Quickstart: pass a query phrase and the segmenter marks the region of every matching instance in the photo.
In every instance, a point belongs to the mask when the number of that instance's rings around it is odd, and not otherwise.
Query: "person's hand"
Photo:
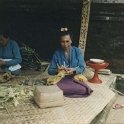
[[[1,60],[0,61],[0,67],[4,65],[5,65],[6,62]]]
[[[65,67],[62,65],[61,67],[60,65],[56,71],[58,73],[61,71],[66,69],[66,67]]]
[[[76,70],[75,68],[65,68],[65,70],[68,75],[72,75]]]

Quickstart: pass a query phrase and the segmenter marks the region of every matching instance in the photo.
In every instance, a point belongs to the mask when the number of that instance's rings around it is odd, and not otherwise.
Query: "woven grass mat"
[[[10,114],[7,114],[6,110],[2,109],[0,112],[0,124],[87,124],[91,123],[94,118],[99,114],[110,101],[115,95],[115,93],[110,90],[105,86],[100,84],[94,84],[87,82],[88,85],[92,88],[94,92],[88,97],[84,98],[68,98],[64,97],[64,106],[60,107],[56,107],[50,108],[40,109],[37,105],[33,100],[21,101],[19,105],[16,107],[15,107],[11,104],[7,104]],[[104,77],[100,77],[102,78],[103,81],[104,79]]]
[[[39,75],[43,73],[44,72],[38,71],[29,71],[25,70],[27,71],[23,70],[18,74],[20,75],[18,75],[14,78],[5,83],[3,83],[1,84],[0,82],[0,85],[9,84],[7,85],[12,84],[20,84],[23,82],[21,81],[33,79]]]

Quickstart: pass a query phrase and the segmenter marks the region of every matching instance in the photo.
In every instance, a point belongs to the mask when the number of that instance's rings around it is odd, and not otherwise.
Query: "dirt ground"
[[[112,108],[111,109],[109,113],[109,115],[105,124],[124,124],[124,108],[118,109],[116,110]],[[113,105],[117,104],[116,103],[120,104],[124,104],[124,96],[120,96],[120,94]]]

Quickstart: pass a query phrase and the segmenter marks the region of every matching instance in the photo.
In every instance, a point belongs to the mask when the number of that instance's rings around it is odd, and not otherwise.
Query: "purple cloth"
[[[90,95],[93,91],[86,83],[79,81],[75,79],[71,76],[66,76],[60,80],[57,84],[58,87],[62,90],[63,90],[63,94],[67,97],[76,98],[82,97],[86,97]]]

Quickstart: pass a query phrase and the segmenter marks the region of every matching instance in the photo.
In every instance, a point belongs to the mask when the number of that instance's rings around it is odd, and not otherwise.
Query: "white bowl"
[[[98,63],[103,63],[105,61],[101,59],[90,59],[91,62]]]

